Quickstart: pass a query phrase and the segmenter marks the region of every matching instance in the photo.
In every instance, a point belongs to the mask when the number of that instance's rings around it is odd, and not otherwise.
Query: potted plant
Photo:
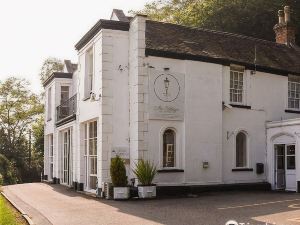
[[[135,165],[136,167],[133,172],[136,175],[139,182],[138,188],[138,192],[139,198],[155,198],[156,196],[156,185],[152,183],[153,180],[157,172],[157,167],[153,165],[155,164],[149,162],[142,159],[143,160],[139,160],[137,164]]]
[[[128,183],[126,174],[126,170],[125,165],[123,159],[119,156],[117,156],[111,160],[110,173],[113,185],[114,199],[118,200],[123,199],[128,199],[130,196],[130,189],[127,185]]]

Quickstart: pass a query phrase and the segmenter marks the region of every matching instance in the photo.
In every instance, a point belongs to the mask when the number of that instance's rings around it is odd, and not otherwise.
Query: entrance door
[[[285,189],[285,145],[282,144],[278,144],[274,146],[275,152],[275,179],[276,189]]]
[[[296,170],[295,151],[295,145],[286,145],[286,190],[292,191],[296,191],[297,186],[296,181]]]
[[[295,144],[277,144],[274,146],[275,154],[275,179],[276,189],[281,189],[291,191],[296,191],[297,184],[296,183],[296,171],[295,150]]]
[[[68,130],[63,132],[63,183],[67,185],[71,185],[72,177],[71,178],[72,173],[71,166],[72,165],[71,160],[71,132],[69,128]]]

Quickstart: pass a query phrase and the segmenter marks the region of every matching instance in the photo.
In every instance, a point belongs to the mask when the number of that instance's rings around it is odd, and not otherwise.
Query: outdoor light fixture
[[[171,82],[169,80],[166,76],[166,79],[164,81],[165,90],[166,90],[165,94],[167,97],[168,93],[169,83]]]

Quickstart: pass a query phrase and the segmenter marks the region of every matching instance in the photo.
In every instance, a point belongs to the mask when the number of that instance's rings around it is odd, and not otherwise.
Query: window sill
[[[184,172],[184,170],[182,169],[161,169],[156,171],[159,173],[171,173]]]
[[[90,99],[90,96],[88,97],[83,98],[83,101],[86,101]]]
[[[288,109],[284,111],[287,113],[291,113],[300,114],[300,110],[299,110]]]
[[[238,172],[242,171],[247,172],[248,171],[249,172],[253,171],[253,168],[236,168],[232,169],[232,172]]]
[[[230,104],[230,106],[237,108],[250,109],[251,109],[251,106],[236,104]]]

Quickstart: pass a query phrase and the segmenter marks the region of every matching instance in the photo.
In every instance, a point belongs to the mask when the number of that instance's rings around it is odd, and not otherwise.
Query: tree
[[[54,57],[48,57],[43,63],[42,68],[41,66],[40,77],[41,81],[43,82],[54,72],[61,72],[63,69],[64,65],[62,61],[61,60]]]
[[[28,132],[32,125],[36,123],[38,116],[43,113],[43,105],[39,103],[41,102],[40,97],[30,91],[28,81],[23,80],[12,77],[0,83],[0,154],[4,155],[10,162],[12,162],[17,170],[17,177],[20,182],[26,177],[24,176],[30,174],[30,168],[31,152],[28,143]]]
[[[273,41],[275,39],[275,35],[273,29],[278,20],[277,15],[278,10],[283,8],[286,5],[290,5],[292,10],[292,18],[300,34],[300,1],[294,0],[210,0],[157,0],[150,3],[146,4],[143,10],[138,12],[141,13],[147,14],[151,19],[161,21],[190,26],[198,27],[236,33]],[[297,40],[300,46],[300,36]]]

